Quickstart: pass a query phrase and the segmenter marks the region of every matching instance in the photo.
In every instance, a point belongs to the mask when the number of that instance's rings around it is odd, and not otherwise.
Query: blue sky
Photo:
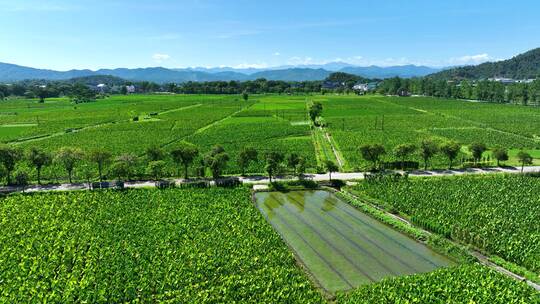
[[[36,67],[64,70],[74,68],[101,68],[162,66],[169,67],[210,66],[263,67],[293,64],[320,64],[333,61],[344,61],[360,65],[387,65],[417,64],[440,66],[477,63],[488,60],[506,59],[524,51],[540,46],[540,1],[462,0],[445,1],[433,0],[324,1],[314,0],[265,1],[261,0],[196,0],[168,1],[164,0],[110,1],[63,0],[51,1],[0,0],[0,61]]]

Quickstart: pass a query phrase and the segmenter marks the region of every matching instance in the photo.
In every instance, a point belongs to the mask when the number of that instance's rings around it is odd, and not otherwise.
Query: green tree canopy
[[[159,160],[157,161],[153,161],[149,162],[147,167],[146,170],[146,174],[147,174],[153,177],[156,181],[165,175],[164,174],[166,165],[165,161]]]
[[[379,162],[381,157],[385,154],[386,154],[386,151],[383,145],[379,144],[367,144],[369,145],[364,145],[359,148],[360,153],[363,159],[372,163],[373,165],[372,169],[376,169],[377,165]]]
[[[209,153],[208,152],[204,158],[205,166],[209,168],[211,172],[214,179],[220,178],[222,172],[225,168],[229,160],[229,156],[221,145],[215,145]]]
[[[486,145],[482,143],[476,142],[477,143],[473,143],[469,146],[469,150],[471,151],[475,163],[479,162],[482,158],[483,153],[487,150],[487,149]]]
[[[335,172],[339,171],[339,169],[338,165],[334,163],[334,162],[330,160],[327,160],[324,162],[326,170],[329,174],[329,179],[331,182],[332,178],[332,173]]]
[[[420,154],[424,162],[424,170],[427,170],[428,164],[428,163],[433,156],[439,151],[438,146],[436,142],[432,139],[423,139],[420,145]]]
[[[452,169],[453,162],[457,157],[459,153],[461,150],[461,145],[458,143],[454,141],[444,142],[440,147],[440,151],[448,158],[449,162],[449,169]]]
[[[56,152],[55,158],[55,162],[59,163],[67,171],[70,183],[72,183],[72,175],[74,170],[76,166],[83,158],[83,153],[81,149],[68,147],[63,147]]]
[[[15,168],[17,164],[22,158],[22,153],[19,149],[5,145],[0,145],[0,162],[3,166],[5,168],[7,184],[11,184],[11,175]]]
[[[247,168],[251,162],[253,162],[257,161],[258,157],[258,153],[256,149],[252,147],[243,147],[238,156],[238,164],[241,170],[241,174],[244,175]]]
[[[105,166],[111,161],[112,155],[109,151],[101,149],[97,149],[92,151],[88,154],[88,160],[92,162],[96,163],[98,171],[100,182],[104,181],[103,180],[103,172],[104,166]]]
[[[520,151],[517,156],[519,161],[522,165],[521,171],[523,172],[525,164],[526,165],[530,165],[533,163],[533,159],[531,155],[528,153],[524,151]]]
[[[272,182],[272,178],[278,174],[279,173],[281,164],[284,160],[284,154],[280,152],[274,151],[267,153],[265,157],[266,162],[265,169],[268,174],[270,182]]]
[[[27,153],[27,158],[29,162],[29,163],[33,165],[37,172],[37,180],[38,184],[41,184],[41,171],[43,167],[51,164],[52,160],[52,156],[51,154],[40,149],[36,147],[32,147]]]
[[[199,153],[197,146],[187,142],[182,142],[179,146],[170,152],[171,156],[173,160],[178,166],[182,165],[184,168],[184,178],[188,180],[188,171],[189,167],[193,162]]]
[[[401,160],[401,166],[404,171],[404,165],[406,158],[413,154],[416,150],[417,149],[416,145],[412,144],[400,144],[394,148],[394,154],[397,158]]]
[[[160,147],[156,146],[151,146],[146,149],[145,153],[148,160],[149,161],[154,161],[163,160],[165,157],[165,152]]]
[[[497,166],[500,167],[500,162],[502,161],[506,161],[510,158],[509,157],[507,149],[500,147],[495,147],[492,151],[492,155],[497,161]]]
[[[315,123],[317,118],[322,114],[323,107],[321,103],[317,101],[313,103],[312,103],[309,109],[309,115],[311,120]]]

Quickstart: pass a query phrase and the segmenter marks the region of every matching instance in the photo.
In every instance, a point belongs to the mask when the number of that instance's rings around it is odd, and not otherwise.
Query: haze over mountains
[[[494,62],[489,62],[474,66],[453,67],[445,69],[422,66],[410,65],[383,67],[375,66],[362,67],[342,62],[333,62],[321,65],[284,66],[260,69],[253,68],[239,69],[228,67],[205,68],[201,67],[178,69],[171,69],[160,67],[140,68],[130,69],[126,68],[91,70],[80,70],[58,71],[43,69],[39,69],[4,63],[0,63],[0,82],[12,82],[24,80],[65,80],[75,78],[102,75],[113,76],[132,81],[149,81],[159,83],[165,83],[172,82],[179,83],[191,81],[197,82],[214,81],[229,81],[233,80],[242,81],[264,78],[268,80],[297,81],[308,81],[323,80],[334,72],[343,72],[373,79],[383,79],[398,76],[403,78],[420,77],[427,76],[439,79],[485,79],[495,77],[504,77],[516,79],[522,79],[537,78],[540,74],[540,47],[516,56],[510,59]]]
[[[356,66],[342,62],[335,62],[322,65],[285,66],[261,69],[250,68],[246,69],[237,69],[228,67],[208,68],[202,68],[170,69],[159,67],[127,69],[127,68],[91,70],[79,70],[59,71],[27,67],[5,63],[0,63],[0,82],[11,82],[34,79],[53,80],[64,80],[79,77],[102,75],[110,75],[133,81],[150,81],[160,83],[174,82],[178,83],[190,81],[202,82],[207,81],[227,81],[234,80],[243,81],[264,78],[268,80],[301,81],[323,80],[333,72],[340,71],[361,76],[367,78],[386,78],[398,76],[404,78],[425,76],[443,70],[438,68],[411,65],[384,67],[373,66],[365,67]]]

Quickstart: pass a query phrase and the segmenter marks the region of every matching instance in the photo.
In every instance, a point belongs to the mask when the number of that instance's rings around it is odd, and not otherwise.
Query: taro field
[[[471,245],[483,251],[503,258],[526,268],[540,276],[540,178],[529,176],[516,176],[495,175],[491,176],[474,176],[433,178],[414,178],[407,181],[392,181],[388,179],[380,181],[361,182],[351,190],[361,195],[373,198],[383,207],[408,217],[413,223],[444,236]]]
[[[311,284],[300,268],[296,267],[294,257],[252,205],[249,190],[242,188],[228,190],[221,189],[171,190],[164,191],[138,190],[123,192],[88,192],[23,196],[19,195],[0,200],[0,228],[3,232],[0,237],[0,303],[57,302],[119,303],[132,302],[250,302],[254,303],[287,302],[322,302],[322,296]]]
[[[323,115],[329,126],[329,131],[347,163],[347,170],[365,169],[368,164],[359,156],[358,147],[364,144],[379,143],[383,144],[387,151],[386,160],[397,160],[391,154],[392,149],[399,144],[411,143],[418,145],[424,138],[431,138],[441,142],[451,140],[461,143],[464,148],[459,158],[466,156],[468,152],[465,146],[475,142],[482,142],[489,148],[500,146],[509,149],[511,156],[521,149],[528,150],[532,155],[537,154],[540,149],[540,108],[441,99],[420,97],[401,98],[397,97],[371,96],[356,97],[336,96],[313,98],[323,103]],[[447,161],[440,155],[433,160],[433,167],[444,168]],[[517,164],[516,158],[511,157],[509,164]],[[417,155],[416,160],[421,161]]]
[[[202,95],[135,95],[131,96],[116,96],[90,103],[74,105],[66,99],[52,99],[43,104],[36,104],[35,100],[19,100],[0,103],[0,142],[23,148],[40,147],[53,152],[63,147],[76,147],[86,151],[97,149],[109,150],[114,156],[129,152],[142,157],[148,147],[160,147],[166,152],[172,150],[180,141],[188,141],[199,146],[200,158],[215,145],[222,145],[231,158],[224,173],[240,173],[236,159],[239,152],[243,147],[252,147],[257,149],[260,159],[268,151],[279,151],[286,154],[295,153],[303,157],[308,168],[317,168],[317,163],[306,109],[307,97],[253,96],[247,102],[236,96]],[[264,172],[264,162],[253,162],[246,172],[259,173]],[[51,178],[58,175],[60,169],[51,166],[44,169],[44,176]],[[168,172],[176,172],[171,160],[169,160]],[[144,170],[144,166],[140,165],[140,170]]]
[[[291,193],[292,197],[272,196],[262,209],[273,223],[269,223],[254,204],[250,190],[246,188],[226,189],[210,188],[206,189],[186,189],[77,192],[14,195],[0,199],[0,297],[0,303],[68,302],[107,303],[173,303],[178,302],[203,303],[380,303],[538,303],[538,293],[529,287],[478,264],[450,265],[447,260],[381,224],[323,193],[308,194],[304,197]],[[349,252],[353,246],[365,247],[366,252],[357,249],[350,257],[320,241],[331,236],[326,242]],[[299,241],[302,234],[311,241],[291,250],[285,243]],[[320,257],[324,257],[331,261],[336,273],[324,273],[327,266]],[[329,225],[339,225],[348,238],[343,237]],[[320,282],[337,290],[331,293],[320,288]],[[377,233],[385,234],[394,241],[375,237]],[[302,252],[303,260],[296,257],[292,252]],[[323,212],[329,212],[326,218],[322,217]],[[319,238],[313,231],[325,236]],[[387,253],[378,256],[379,251]]]
[[[253,95],[246,101],[235,95],[131,95],[127,96],[114,96],[84,104],[73,104],[67,99],[49,99],[42,105],[33,100],[10,100],[0,103],[0,142],[23,148],[40,147],[53,152],[62,147],[77,147],[87,151],[99,148],[109,150],[115,157],[126,152],[142,157],[148,147],[160,147],[166,152],[173,150],[178,142],[187,141],[197,145],[201,153],[195,163],[200,163],[203,155],[215,145],[222,145],[230,157],[224,174],[238,174],[240,170],[237,163],[239,151],[246,147],[253,147],[259,151],[259,160],[250,164],[247,173],[258,174],[265,173],[263,155],[270,150],[297,154],[305,158],[307,172],[321,171],[325,160],[342,161],[341,171],[366,170],[369,164],[361,158],[358,148],[363,144],[382,143],[387,151],[383,161],[397,160],[390,151],[397,145],[407,143],[418,144],[423,138],[433,138],[438,141],[455,140],[464,145],[457,160],[470,156],[467,145],[474,142],[483,142],[490,148],[501,146],[509,149],[510,159],[506,165],[518,165],[516,154],[523,148],[533,155],[536,164],[540,164],[540,108],[415,97],[405,98],[377,96],[331,95]],[[322,117],[327,124],[325,129],[313,128],[308,115],[309,104],[319,100],[323,105]],[[60,179],[66,174],[54,165],[45,167],[43,174],[45,180]],[[447,160],[438,154],[430,164],[435,168],[446,168]],[[167,173],[173,176],[177,169],[169,158]],[[80,180],[83,174],[75,170],[75,179]],[[136,166],[143,176],[145,164]],[[421,161],[418,155],[412,155],[411,160]]]

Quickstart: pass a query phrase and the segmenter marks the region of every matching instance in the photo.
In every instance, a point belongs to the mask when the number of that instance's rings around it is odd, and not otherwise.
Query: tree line
[[[407,79],[397,77],[383,80],[377,90],[379,93],[389,95],[397,95],[410,94],[437,97],[461,99],[469,99],[500,103],[516,103],[526,105],[540,105],[540,79],[534,81],[529,83],[515,83],[507,84],[497,81],[484,80],[478,81],[470,81],[466,80],[458,81],[452,81],[433,79],[428,77]]]
[[[68,97],[75,103],[80,103],[93,101],[101,97],[97,92],[86,85],[81,83],[74,83],[72,84],[60,82],[52,82],[45,84],[40,84],[33,82],[23,82],[10,85],[0,84],[0,101],[8,97],[20,97],[38,99],[40,103],[44,103],[46,98]]]
[[[180,177],[183,172],[183,179],[189,180],[189,173],[193,172],[199,178],[204,178],[209,174],[214,179],[221,177],[228,164],[232,160],[230,156],[221,145],[217,145],[202,155],[198,146],[187,142],[182,142],[168,152],[158,147],[148,147],[143,156],[138,156],[132,153],[125,153],[114,157],[112,153],[104,149],[97,149],[89,151],[71,147],[63,147],[53,153],[36,147],[25,150],[6,145],[0,146],[0,179],[4,179],[6,185],[26,186],[33,179],[38,185],[42,185],[42,173],[45,167],[55,165],[62,169],[67,176],[68,183],[73,183],[75,171],[80,171],[83,180],[88,183],[96,179],[101,182],[108,177],[120,180],[132,180],[134,176],[158,180],[166,176],[175,176]],[[264,162],[264,168],[271,181],[276,176],[284,174],[293,174],[301,178],[306,173],[306,160],[301,156],[295,153],[285,154],[278,151],[272,151],[261,155],[254,147],[245,147],[237,154],[236,163],[241,171],[241,175],[245,176],[247,170],[250,165],[259,162]],[[176,168],[176,174],[167,174],[167,161],[174,163]],[[326,168],[335,173],[338,169],[334,163],[326,162]],[[144,169],[144,174],[135,171],[141,164]],[[35,175],[31,176],[32,171]]]
[[[5,179],[7,185],[27,186],[31,179],[29,167],[35,172],[35,180],[39,186],[42,181],[41,174],[44,168],[54,164],[62,168],[67,175],[69,183],[73,182],[74,171],[81,170],[83,180],[89,183],[95,179],[102,181],[107,177],[119,180],[131,180],[136,175],[140,177],[150,177],[156,180],[171,175],[166,173],[167,161],[172,161],[175,165],[177,178],[183,173],[183,178],[188,180],[191,171],[199,178],[206,178],[208,171],[213,179],[221,177],[228,164],[232,159],[221,145],[217,145],[202,155],[198,146],[187,142],[183,142],[168,152],[158,147],[148,147],[142,157],[128,152],[115,157],[112,153],[103,149],[97,149],[86,152],[78,148],[64,147],[53,153],[34,147],[25,151],[15,147],[6,145],[0,146],[0,178]],[[359,146],[359,153],[364,160],[371,163],[371,170],[384,170],[383,156],[390,154],[401,162],[402,169],[406,169],[405,162],[416,154],[423,160],[425,171],[433,158],[439,153],[448,159],[448,168],[452,169],[462,149],[462,145],[454,141],[439,143],[432,139],[423,139],[419,145],[411,144],[401,144],[389,151],[381,144],[370,144]],[[271,151],[261,155],[254,147],[245,147],[237,154],[236,163],[241,171],[241,175],[245,176],[247,168],[253,163],[264,162],[264,169],[272,183],[274,177],[289,173],[302,179],[306,171],[306,159],[295,153],[286,154],[279,151]],[[478,165],[484,159],[484,153],[489,151],[484,143],[473,143],[468,146],[474,165]],[[497,161],[497,166],[509,159],[508,150],[502,147],[496,147],[491,150],[491,157]],[[520,151],[517,156],[522,167],[532,164],[533,158],[528,152]],[[329,173],[330,180],[333,172],[337,172],[340,168],[333,162],[328,160],[323,163],[325,172]],[[144,165],[144,174],[134,172],[140,164]],[[18,165],[24,162],[28,167]]]
[[[366,161],[371,163],[371,170],[385,170],[382,159],[387,153],[391,153],[397,159],[401,162],[401,169],[406,170],[405,162],[416,154],[423,160],[424,170],[427,170],[431,160],[438,154],[444,156],[448,161],[448,170],[452,168],[462,149],[462,144],[454,141],[448,141],[440,143],[432,139],[427,138],[421,141],[420,145],[410,144],[402,144],[398,145],[391,151],[387,151],[385,147],[381,144],[370,144],[362,145],[359,149],[361,157]],[[472,156],[473,165],[478,165],[483,160],[490,161],[490,156],[484,159],[484,153],[489,150],[486,145],[479,142],[469,144],[468,149]],[[503,147],[496,147],[491,150],[491,157],[497,161],[498,168],[501,162],[509,160],[508,150]],[[522,172],[525,165],[530,165],[534,162],[532,156],[523,150],[518,153],[517,157],[522,166]],[[462,164],[469,159],[463,158],[462,157]]]
[[[263,94],[267,93],[278,94],[332,93],[330,92],[343,93],[352,92],[353,86],[359,82],[367,82],[371,80],[350,74],[337,72],[331,74],[326,79],[318,81],[291,81],[269,80],[263,78],[251,81],[223,81],[172,83],[159,84],[147,81],[133,82],[110,76],[96,76],[84,77],[63,81],[45,81],[39,80],[23,81],[12,84],[0,84],[0,100],[11,96],[15,97],[38,98],[42,103],[46,98],[69,97],[74,101],[79,102],[94,100],[100,97],[100,94],[128,94],[127,86],[133,86],[136,93],[166,93],[189,94]],[[106,84],[106,89],[100,89],[96,87],[101,83]]]

